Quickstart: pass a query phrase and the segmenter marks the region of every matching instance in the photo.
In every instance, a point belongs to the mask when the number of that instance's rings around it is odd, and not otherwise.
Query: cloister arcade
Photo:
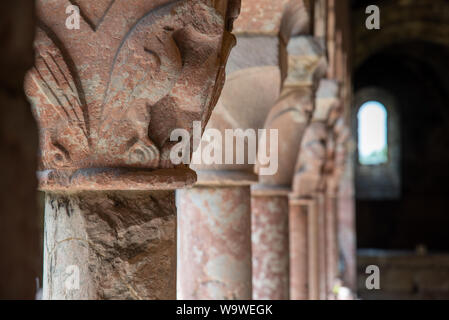
[[[57,299],[306,300],[436,298],[449,297],[449,250],[447,205],[449,88],[447,79],[449,34],[449,2],[441,0],[392,1],[332,0],[19,0],[0,4],[0,70],[1,104],[0,161],[2,174],[0,200],[0,298]],[[381,9],[381,30],[368,30],[365,25],[367,4],[377,4]],[[380,266],[382,289],[369,291],[365,286],[366,266]],[[68,6],[77,6],[80,16],[80,28],[67,29]],[[77,288],[67,288],[67,277],[78,274]],[[186,162],[173,163],[174,149]],[[185,150],[176,149],[184,136]],[[210,161],[194,162],[204,154]]]

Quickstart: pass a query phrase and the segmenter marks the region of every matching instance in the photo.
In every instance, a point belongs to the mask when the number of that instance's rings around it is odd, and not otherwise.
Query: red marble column
[[[318,271],[319,293],[319,300],[327,300],[327,259],[326,252],[327,254],[326,241],[326,205],[326,200],[323,194],[319,193],[317,196],[317,216],[318,224],[317,228],[318,238]]]
[[[289,202],[289,228],[290,260],[290,300],[309,300],[309,289],[310,285],[309,280],[309,268],[308,264],[309,258],[309,236],[308,232],[309,216],[309,201],[306,200],[296,199],[292,197]]]
[[[288,198],[286,194],[275,194],[275,192],[258,194],[253,189],[252,196],[252,245],[253,263],[253,298],[259,300],[285,300],[289,299],[289,269],[288,208]]]
[[[338,267],[339,261],[337,229],[337,214],[336,207],[337,201],[336,197],[332,194],[327,193],[326,196],[326,212],[325,210],[326,230],[325,234],[326,236],[326,276],[327,276],[326,280],[327,288],[326,287],[327,297],[329,298],[333,297],[333,288],[336,283],[338,276]]]
[[[249,186],[200,186],[189,189],[179,190],[177,198],[179,226],[178,231],[179,236],[178,257],[180,268],[178,268],[178,299],[197,300],[246,300],[251,299],[252,286],[251,281],[251,229],[250,190]]]

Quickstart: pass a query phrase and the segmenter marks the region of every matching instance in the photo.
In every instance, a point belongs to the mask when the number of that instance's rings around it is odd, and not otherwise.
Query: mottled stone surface
[[[36,157],[38,146],[37,127],[32,115],[23,90],[23,78],[25,73],[32,65],[34,57],[32,47],[34,32],[34,1],[28,0],[0,1],[0,4],[0,156],[0,299],[34,299],[37,287],[36,280],[41,274],[41,258],[39,240],[39,217],[36,204],[36,191],[37,182],[35,174],[37,163]]]
[[[286,195],[256,196],[252,195],[252,200],[252,252],[253,274],[253,299],[258,300],[289,300],[289,261],[288,198]]]
[[[319,122],[314,122],[308,126],[303,136],[301,151],[298,158],[295,171],[296,173],[293,179],[293,193],[298,196],[307,197],[311,197],[315,195],[320,191],[323,190],[323,171],[326,160],[326,141],[328,135],[326,125]]]
[[[267,0],[242,0],[242,8],[241,13],[235,24],[235,33],[246,33],[267,34],[276,35],[280,28],[284,7],[290,0],[281,0],[277,1]]]
[[[290,300],[307,300],[309,297],[309,279],[308,264],[309,260],[308,251],[309,247],[308,234],[308,202],[295,200],[290,198],[289,205],[289,243],[290,249],[289,253],[290,265]]]
[[[35,42],[36,65],[26,78],[26,91],[33,104],[34,113],[40,124],[41,149],[40,170],[79,170],[95,168],[116,168],[162,169],[175,167],[168,158],[173,143],[168,140],[173,129],[180,128],[192,131],[193,121],[201,121],[204,127],[219,96],[224,80],[224,67],[230,49],[236,41],[229,32],[238,11],[239,1],[174,1],[162,0],[98,1],[94,4],[86,0],[71,1],[79,6],[82,18],[79,30],[68,30],[65,25],[67,15],[65,11],[70,2],[52,0],[38,2],[37,10],[40,21]],[[65,181],[51,180],[55,187]]]
[[[318,260],[317,266],[319,290],[319,300],[327,300],[327,267],[326,262],[327,258],[326,243],[326,204],[326,200],[323,194],[319,194],[317,198],[317,224],[317,237],[318,241],[317,252]]]
[[[332,291],[337,279],[339,275],[339,253],[338,240],[337,217],[337,199],[330,195],[326,195],[325,214],[325,241],[326,263],[326,299],[333,297]]]
[[[177,191],[178,221],[178,259],[179,263],[178,272],[178,299],[194,299],[207,300],[211,299],[226,300],[240,299],[245,300],[251,299],[251,238],[250,193],[249,185],[240,187],[226,187],[208,188],[198,187]]]
[[[235,32],[241,34],[260,34],[275,35],[288,29],[289,36],[292,34],[297,34],[309,23],[305,20],[301,11],[305,9],[309,11],[311,7],[310,0],[279,0],[275,1],[269,0],[242,0],[241,4],[242,8],[241,13],[235,24]]]
[[[174,191],[155,191],[151,192],[87,192],[68,194],[46,194],[44,281],[44,299],[176,299],[175,281],[176,257],[176,212]],[[74,285],[74,272],[73,268],[79,268],[79,290]]]

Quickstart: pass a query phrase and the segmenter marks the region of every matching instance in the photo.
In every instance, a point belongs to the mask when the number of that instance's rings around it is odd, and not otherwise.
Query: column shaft
[[[326,252],[326,206],[325,199],[323,194],[318,194],[317,201],[318,199],[318,206],[317,210],[318,218],[317,217],[318,223],[318,267],[319,289],[319,300],[327,300],[327,291],[326,293],[327,285],[327,276],[326,259],[327,261]]]
[[[307,206],[300,202],[290,201],[289,220],[290,253],[290,298],[293,300],[307,300],[309,297],[309,267],[308,250],[309,246],[308,235],[308,210]]]
[[[269,195],[265,196],[252,196],[252,253],[253,275],[253,298],[259,300],[287,300],[289,297],[289,253],[288,224],[288,196],[278,196]]]
[[[336,279],[338,275],[338,246],[337,231],[336,208],[336,198],[332,195],[328,195],[326,198],[326,248],[327,282],[327,293],[328,297],[332,296],[333,287]]]
[[[46,193],[45,222],[44,269],[44,299],[175,299],[176,295],[176,212],[174,191],[120,192],[98,192],[93,191],[73,194]]]
[[[196,187],[189,189],[179,190],[177,196],[179,210],[178,217],[178,257],[179,261],[178,274],[178,299],[206,300],[211,299],[223,300],[239,299],[246,300],[251,299],[252,286],[251,281],[251,229],[250,190],[249,186],[234,186],[232,187]]]
[[[319,300],[319,249],[318,220],[318,207],[316,199],[310,201],[308,208],[308,252],[309,284],[309,300]]]

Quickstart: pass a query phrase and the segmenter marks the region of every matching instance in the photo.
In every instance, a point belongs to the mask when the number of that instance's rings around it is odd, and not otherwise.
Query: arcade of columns
[[[354,271],[351,165],[348,159],[349,80],[346,54],[348,1],[324,0],[177,0],[98,0],[37,0],[38,22],[35,43],[35,65],[26,76],[25,88],[40,128],[39,186],[45,193],[44,299],[335,299],[334,288],[340,282],[352,288]],[[279,170],[272,176],[259,175],[263,164],[213,165],[173,165],[169,158],[171,148],[170,133],[178,127],[193,132],[193,121],[200,121],[203,129],[216,129],[223,133],[227,129],[278,129]],[[79,5],[82,18],[80,30],[66,30],[66,7],[71,4]],[[64,286],[69,266],[79,266],[80,290],[69,290]]]

